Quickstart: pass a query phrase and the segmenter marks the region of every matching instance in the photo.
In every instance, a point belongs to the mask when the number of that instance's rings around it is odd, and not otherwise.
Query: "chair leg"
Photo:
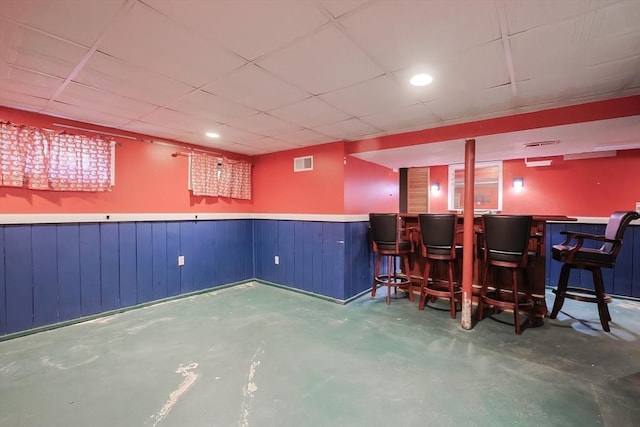
[[[425,262],[425,266],[423,274],[423,280],[421,286],[419,303],[418,310],[424,310],[426,303],[426,289],[428,285],[428,281],[430,273],[431,264],[428,258]]]
[[[604,331],[611,332],[607,321],[611,320],[610,314],[605,299],[604,285],[600,268],[593,268],[592,271],[595,292],[596,294],[598,309],[600,320],[602,326]]]
[[[565,298],[571,267],[570,265],[564,264],[561,270],[559,280],[556,291],[556,296],[554,301],[554,305],[550,317],[551,319],[555,319],[563,305]]]

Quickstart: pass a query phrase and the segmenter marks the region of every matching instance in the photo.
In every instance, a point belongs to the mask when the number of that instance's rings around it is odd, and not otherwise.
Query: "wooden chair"
[[[413,302],[413,289],[410,272],[409,259],[409,254],[413,252],[413,245],[410,234],[412,229],[404,230],[400,228],[400,219],[398,214],[392,213],[373,213],[369,214],[370,222],[370,228],[373,250],[376,255],[372,292],[371,296],[375,297],[378,284],[386,285],[387,289],[386,303],[390,305],[391,287],[395,291],[400,288],[408,291],[409,300]],[[396,261],[399,257],[404,273],[396,270]],[[386,257],[386,272],[381,273],[382,261]]]
[[[483,319],[484,305],[490,305],[497,309],[510,309],[514,312],[515,331],[517,335],[521,334],[520,312],[525,311],[528,315],[527,321],[530,327],[532,320],[534,303],[530,291],[528,282],[529,250],[532,216],[518,215],[484,215],[482,219],[484,246],[483,250],[484,272],[477,311],[478,320]],[[512,280],[511,287],[504,287],[496,278],[497,268],[507,269],[511,271]],[[494,289],[489,292],[489,275],[493,277],[492,281]]]
[[[557,288],[553,290],[556,296],[550,318],[555,319],[563,305],[565,298],[597,304],[601,324],[604,331],[609,332],[610,328],[608,322],[612,320],[607,305],[611,301],[611,297],[605,293],[601,268],[613,268],[618,254],[621,248],[624,231],[631,221],[640,218],[640,214],[633,211],[615,211],[610,217],[604,235],[595,235],[578,232],[564,231],[560,233],[567,236],[562,243],[552,246],[552,259],[563,263]],[[568,286],[571,269],[582,269],[591,271],[594,285],[594,289],[588,289],[577,286]],[[601,248],[593,248],[582,246],[588,241],[602,243]]]
[[[425,263],[418,310],[424,310],[428,296],[430,300],[437,298],[445,298],[450,301],[450,317],[456,319],[456,301],[461,294],[460,281],[456,279],[457,273],[457,262],[462,256],[462,246],[456,244],[457,215],[453,214],[418,214]],[[444,263],[447,268],[447,281],[435,279],[431,276],[433,272],[433,266],[438,262]]]

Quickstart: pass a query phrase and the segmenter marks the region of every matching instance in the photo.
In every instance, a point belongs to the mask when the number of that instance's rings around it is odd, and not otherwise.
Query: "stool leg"
[[[428,280],[430,272],[430,268],[431,264],[428,258],[425,262],[425,266],[423,274],[423,280],[421,286],[419,303],[418,310],[424,310],[426,303],[426,289],[428,285]]]
[[[391,293],[391,289],[392,277],[395,273],[395,269],[396,268],[391,265],[394,264],[394,257],[392,256],[388,256],[387,259],[387,290],[386,303],[390,305]]]
[[[512,273],[512,281],[513,279],[512,294],[514,307],[514,311],[515,331],[517,335],[521,335],[520,315],[519,304],[519,300],[517,279],[517,270],[513,268]]]
[[[411,277],[411,273],[408,255],[402,255],[401,257],[403,261],[403,266],[405,275],[408,281],[409,281],[408,288],[409,296],[408,294],[409,301],[413,302],[414,300],[413,287],[413,283]]]
[[[456,305],[454,291],[454,281],[453,262],[449,261],[447,262],[448,266],[449,292],[450,293],[449,297],[450,303],[450,314],[451,318],[456,319]]]
[[[598,309],[600,320],[602,326],[604,331],[611,332],[608,324],[608,320],[611,320],[606,301],[605,300],[604,286],[601,272],[600,268],[593,268],[592,273],[597,301]]]
[[[380,273],[381,262],[382,260],[382,256],[376,253],[375,258],[374,276],[373,281],[371,298],[375,297],[377,288],[377,279]]]
[[[490,266],[486,265],[484,270],[484,274],[482,280],[480,295],[478,300],[477,313],[477,320],[482,320],[483,316],[484,302],[484,298],[487,292],[488,283],[487,282],[487,277],[489,272]]]
[[[554,301],[554,305],[550,317],[551,319],[555,319],[563,305],[568,284],[569,275],[570,275],[571,268],[568,264],[564,264],[561,270],[559,280],[556,291],[556,296]]]

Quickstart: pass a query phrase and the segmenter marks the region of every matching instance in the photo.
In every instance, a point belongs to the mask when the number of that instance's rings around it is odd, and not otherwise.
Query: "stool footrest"
[[[561,292],[565,298],[571,299],[584,302],[598,303],[600,301],[595,290],[578,287],[567,287],[565,291]],[[604,303],[610,303],[613,299],[605,293],[604,296]],[[558,289],[552,289],[553,294],[558,294]]]

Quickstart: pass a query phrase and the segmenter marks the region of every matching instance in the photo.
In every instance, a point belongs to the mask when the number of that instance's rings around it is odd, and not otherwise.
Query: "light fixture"
[[[438,193],[440,191],[440,187],[439,182],[433,182],[431,185],[431,191],[435,193]]]
[[[513,181],[513,186],[516,192],[517,191],[522,191],[524,184],[524,179],[520,177],[518,178],[514,178]]]
[[[424,73],[419,73],[410,78],[410,83],[411,85],[421,87],[421,86],[425,86],[433,82],[433,78],[431,75]]]
[[[206,132],[206,134],[205,135],[210,138],[218,138],[221,136],[218,133],[214,132]]]

